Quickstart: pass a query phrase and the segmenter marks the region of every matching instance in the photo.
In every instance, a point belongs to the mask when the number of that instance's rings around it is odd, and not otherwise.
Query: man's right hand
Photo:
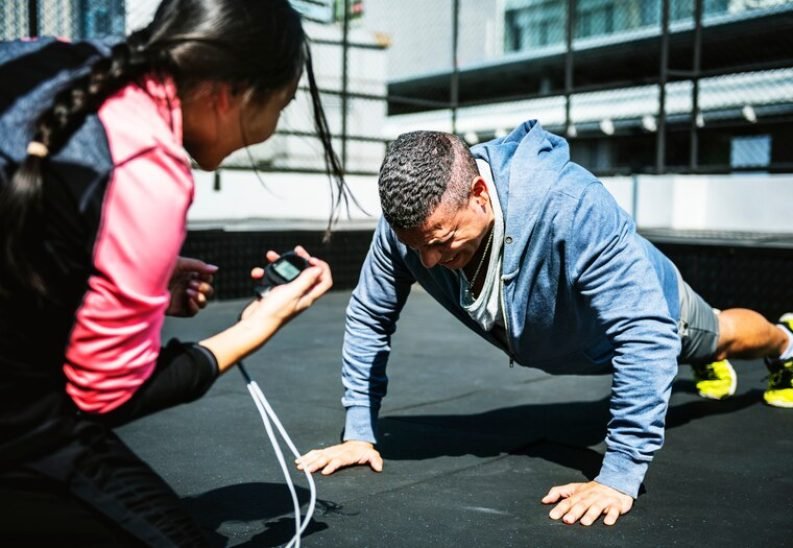
[[[322,449],[309,451],[294,462],[299,470],[306,470],[311,473],[321,470],[321,475],[329,475],[339,469],[350,466],[368,464],[375,472],[381,472],[383,467],[383,459],[372,443],[363,441],[349,440],[340,444]]]

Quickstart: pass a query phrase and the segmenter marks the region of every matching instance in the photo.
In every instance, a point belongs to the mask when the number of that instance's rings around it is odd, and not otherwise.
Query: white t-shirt
[[[494,215],[493,240],[485,278],[482,289],[475,300],[469,288],[469,281],[461,268],[458,272],[461,279],[460,298],[460,304],[473,320],[477,322],[484,330],[489,331],[493,330],[495,335],[503,342],[505,337],[504,322],[501,299],[502,287],[501,271],[504,237],[504,220],[489,164],[483,160],[476,159],[476,163],[480,174],[486,183]]]

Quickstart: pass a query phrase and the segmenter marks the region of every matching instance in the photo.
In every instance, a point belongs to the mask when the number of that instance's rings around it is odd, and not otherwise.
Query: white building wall
[[[738,175],[684,176],[645,176],[604,178],[603,182],[621,207],[635,218],[640,229],[667,228],[685,230],[708,230],[793,233],[793,217],[788,213],[793,200],[793,175],[743,174]],[[329,218],[331,199],[326,176],[282,173],[260,173],[266,188],[252,171],[221,170],[221,191],[214,191],[214,174],[195,171],[197,187],[195,200],[188,217],[193,226],[258,226],[273,220],[324,222]],[[351,221],[342,216],[341,225],[374,225],[381,213],[375,176],[347,178],[354,194],[368,214],[356,208],[351,208]]]
[[[188,220],[192,228],[211,226],[216,227],[261,227],[274,221],[307,221],[315,224],[327,222],[331,212],[332,200],[328,177],[323,175],[270,172],[257,174],[249,170],[220,170],[220,191],[214,190],[215,177],[213,173],[194,171],[196,190],[194,202],[188,213]],[[381,213],[375,177],[348,176],[346,181],[363,209],[357,208],[351,203],[348,220],[346,210],[341,210],[341,225],[359,225],[374,226]]]
[[[352,29],[349,39],[351,43],[369,45],[373,48],[348,48],[348,92],[384,96],[386,92],[386,73],[385,50],[380,47],[381,38],[375,33],[360,29]],[[292,169],[297,168],[324,169],[322,145],[315,137],[277,135],[264,143],[250,147],[250,152],[256,162],[263,162],[275,168]],[[347,135],[379,138],[382,133],[382,127],[386,114],[386,102],[348,97]],[[311,48],[317,82],[321,89],[340,92],[342,88],[342,48],[337,44],[314,43]],[[278,127],[280,131],[312,133],[315,129],[310,94],[306,91],[298,94],[296,100],[283,111]],[[378,169],[384,152],[384,144],[349,140],[347,147],[347,171],[373,171]],[[342,100],[338,94],[322,94],[322,101],[329,127],[334,135],[341,135]],[[305,23],[306,30],[311,39],[335,42],[341,42],[341,29],[339,25],[324,25]],[[251,160],[247,151],[241,150],[231,156],[225,164],[240,167],[251,166]],[[341,142],[337,138],[333,143],[337,154],[341,155]],[[309,88],[305,74],[300,87]]]
[[[126,0],[126,18],[127,34],[146,26],[151,20],[161,0]]]
[[[364,15],[361,25],[369,30],[383,33],[390,38],[392,45],[388,52],[389,80],[396,80],[417,75],[451,70],[452,64],[452,29],[453,17],[451,0],[367,0],[364,5]],[[460,12],[458,42],[458,64],[467,65],[503,56],[503,0],[460,0]]]
[[[388,57],[388,78],[392,80],[421,73],[447,70],[452,64],[451,41],[452,43],[451,4],[450,0],[400,0],[396,2],[392,0],[368,0],[364,6],[363,27],[386,34],[391,41]]]
[[[665,176],[647,176],[604,178],[604,182],[622,208],[634,216],[640,228],[667,228],[685,230],[713,230],[759,232],[793,233],[793,217],[789,213],[790,204],[793,204],[793,175],[749,174],[729,175],[685,176],[681,175]]]

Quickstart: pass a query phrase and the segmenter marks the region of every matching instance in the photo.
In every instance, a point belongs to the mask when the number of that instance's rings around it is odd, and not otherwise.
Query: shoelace
[[[697,365],[692,366],[695,373],[699,380],[717,380],[718,378],[712,363],[711,364]]]
[[[793,370],[787,367],[783,367],[775,371],[770,372],[769,379],[769,388],[777,389],[778,388],[789,388],[793,387]]]

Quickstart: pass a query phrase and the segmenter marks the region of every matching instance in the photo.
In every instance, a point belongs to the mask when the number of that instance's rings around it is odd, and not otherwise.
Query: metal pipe
[[[379,137],[356,135],[348,135],[346,137],[348,141],[353,141],[375,143],[381,143],[386,144],[390,142],[390,139]],[[312,138],[316,137],[316,133],[309,131],[287,130],[277,130],[275,134],[283,136],[301,137]],[[335,135],[331,135],[332,138],[339,137]]]
[[[347,132],[348,102],[349,97],[348,92],[348,80],[349,76],[348,71],[349,35],[349,0],[344,0],[343,28],[342,47],[342,79],[341,102],[341,137],[342,141],[341,154],[342,167],[346,170],[347,164]]]
[[[699,104],[699,82],[701,66],[702,30],[703,0],[695,0],[694,12],[695,26],[693,50],[692,77],[692,106],[690,130],[690,168],[696,171],[699,161],[699,136],[698,132]]]
[[[425,106],[433,108],[450,108],[450,102],[424,99],[394,95],[385,95],[347,91],[346,95],[350,98],[372,100],[387,101],[399,104],[404,104],[420,106]],[[323,88],[318,88],[319,93],[325,95],[334,95],[340,97],[344,95],[343,91]],[[308,86],[300,86],[298,90],[304,92],[310,92]]]
[[[35,37],[39,35],[38,0],[28,0],[28,35],[31,37]]]
[[[572,46],[573,42],[573,38],[575,15],[575,0],[568,0],[567,5],[566,34],[565,69],[565,134],[569,139],[572,125],[571,120],[571,98],[573,90],[573,79],[574,75],[573,68],[574,59]]]
[[[459,75],[458,52],[459,24],[459,0],[453,0],[452,9],[453,9],[452,20],[452,75],[450,83],[451,123],[452,134],[457,132],[457,111],[459,104]]]
[[[357,42],[348,42],[348,47],[352,49],[361,49],[384,50],[388,49],[388,44],[373,44]],[[319,38],[311,38],[311,44],[319,45],[342,46],[344,41]]]
[[[252,166],[258,171],[264,173],[279,173],[302,174],[308,174],[327,175],[327,171],[323,168],[311,168],[274,166],[263,163]],[[351,170],[345,172],[345,176],[357,176],[376,177],[380,174],[378,170]],[[244,165],[226,165],[224,164],[220,167],[225,171],[251,171],[252,167],[250,164]]]
[[[666,85],[668,77],[669,41],[669,0],[662,0],[661,36],[659,82],[659,96],[658,117],[656,151],[656,173],[663,174],[665,170],[666,142]]]

